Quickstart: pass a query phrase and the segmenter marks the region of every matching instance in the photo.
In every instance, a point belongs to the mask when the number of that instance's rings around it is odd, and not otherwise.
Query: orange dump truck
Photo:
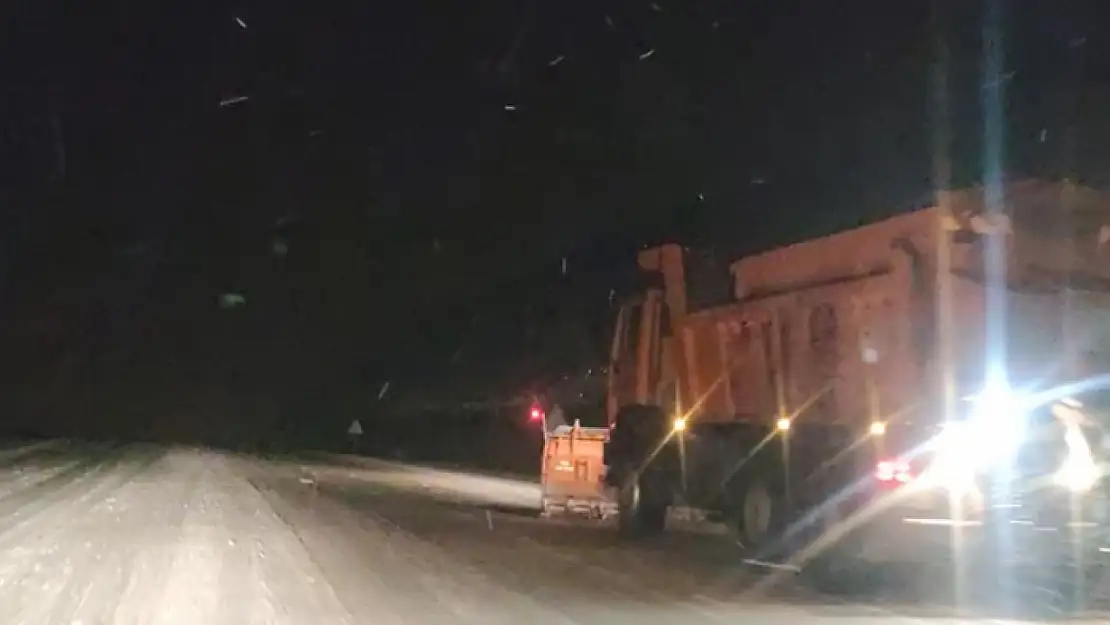
[[[620,526],[631,535],[662,531],[671,506],[699,507],[731,528],[738,541],[762,556],[789,554],[813,562],[917,560],[951,552],[952,527],[987,527],[995,517],[991,501],[1004,474],[1008,484],[1056,473],[1072,447],[1029,442],[1074,440],[1050,414],[1059,400],[1087,405],[1086,440],[1096,440],[1102,407],[1098,384],[1076,387],[1073,383],[1110,370],[1110,196],[1068,184],[1028,181],[1005,186],[999,199],[1001,211],[988,211],[982,188],[941,194],[936,205],[865,226],[736,260],[713,276],[698,267],[698,255],[674,244],[643,250],[637,259],[646,287],[621,307],[612,344],[608,399],[610,438],[605,449],[606,481],[619,490]],[[1101,481],[1078,479],[1067,487],[1091,500],[1102,497]],[[1013,515],[1040,515],[1045,509],[1006,501]],[[725,286],[707,294],[706,284]],[[1046,494],[1037,505],[1058,499]]]

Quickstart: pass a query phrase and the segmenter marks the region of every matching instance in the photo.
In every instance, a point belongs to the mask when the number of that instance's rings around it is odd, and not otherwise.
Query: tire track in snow
[[[70,442],[65,440],[51,440],[0,449],[0,468],[5,468],[14,465],[27,462],[29,458],[52,453],[63,453],[70,446]]]
[[[309,502],[297,496],[296,477],[290,473],[275,480],[272,470],[252,482],[276,512],[297,534],[316,559],[320,568],[352,614],[366,618],[387,609],[394,622],[405,623],[435,621],[518,624],[524,616],[539,613],[558,623],[575,623],[554,606],[538,603],[531,597],[508,590],[476,568],[459,561],[435,547],[389,526],[389,521],[358,514],[323,494]],[[373,578],[373,588],[368,592],[365,585],[352,582]],[[346,574],[357,569],[361,575]]]
[[[87,466],[92,467],[51,490],[46,495],[16,512],[14,522],[8,525],[0,536],[0,578],[4,583],[0,588],[0,601],[6,615],[18,615],[15,622],[42,623],[56,622],[49,616],[73,588],[74,580],[86,577],[87,572],[74,565],[71,555],[75,550],[73,545],[61,540],[78,519],[87,518],[95,507],[136,476],[153,461],[149,452],[135,459],[129,466],[125,466],[122,451],[114,448],[107,458],[89,459]],[[89,541],[80,541],[86,549],[99,549]]]
[[[151,590],[163,579],[185,516],[190,495],[199,487],[195,474],[176,471],[171,458],[178,452],[172,451],[140,463],[128,482],[94,505],[86,516],[65,529],[71,544],[76,543],[77,558],[71,564],[80,574],[72,577],[56,603],[51,623],[155,623],[147,617],[136,618],[133,605],[146,606],[153,603],[166,611],[158,593]]]
[[[4,549],[26,532],[32,521],[47,516],[60,507],[71,506],[78,502],[85,502],[97,494],[96,488],[88,489],[86,483],[97,483],[102,476],[109,475],[123,461],[123,452],[115,447],[98,455],[85,457],[40,481],[31,488],[25,488],[12,493],[0,500],[0,549]]]
[[[383,512],[374,512],[369,502],[359,497],[357,510],[384,519],[389,526],[418,540],[432,544],[441,551],[482,570],[502,584],[547,605],[587,621],[599,620],[609,623],[634,622],[636,617],[665,603],[669,614],[678,619],[725,620],[720,614],[712,611],[708,602],[682,601],[666,581],[643,573],[658,567],[643,561],[598,563],[614,557],[625,559],[628,550],[618,549],[614,531],[611,544],[592,552],[590,558],[581,558],[581,548],[567,550],[546,545],[527,533],[527,529],[597,532],[603,529],[578,526],[554,526],[538,519],[527,519],[497,514],[501,521],[490,524],[479,509],[457,507],[406,495],[381,493],[375,498]],[[590,593],[580,593],[576,602],[568,602],[565,588],[570,580],[576,580],[570,586]],[[442,528],[429,528],[423,519],[434,519]],[[554,586],[545,583],[552,578],[561,582]],[[344,498],[345,505],[352,505],[350,498]]]
[[[58,453],[50,454],[45,450],[33,455],[41,455],[45,457],[29,466],[13,468],[5,475],[5,479],[0,479],[0,506],[4,505],[5,500],[25,490],[34,489],[47,484],[53,479],[57,479],[59,475],[88,464],[84,459],[73,458],[71,455]]]
[[[294,533],[278,519],[267,503],[246,479],[226,454],[207,453],[195,459],[201,486],[195,491],[175,547],[164,585],[159,588],[157,603],[147,600],[148,610],[140,623],[159,625],[193,625],[199,621],[209,625],[240,625],[247,624],[290,625],[313,622],[324,622],[339,625],[366,622],[353,620],[328,586]],[[372,622],[382,622],[378,614]],[[178,607],[167,611],[167,605]]]
[[[253,539],[240,542],[241,557],[238,561],[239,574],[231,576],[242,582],[249,580],[251,590],[258,598],[258,604],[278,615],[273,622],[300,623],[309,615],[326,615],[329,623],[363,623],[366,619],[356,619],[342,602],[297,534],[279,516],[241,470],[244,464],[227,457],[223,466],[227,484],[225,504],[222,508],[227,518],[225,526],[245,536],[254,534]],[[389,622],[389,615],[379,613],[374,616],[374,622]],[[264,531],[260,534],[249,530],[260,526]]]

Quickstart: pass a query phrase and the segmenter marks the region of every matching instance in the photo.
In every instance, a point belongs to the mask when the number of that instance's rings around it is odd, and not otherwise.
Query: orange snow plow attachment
[[[603,480],[605,469],[603,462],[604,445],[608,436],[608,429],[583,427],[577,424],[573,426],[559,426],[545,436],[545,441],[541,472],[542,508],[545,515],[564,513],[578,514],[601,519],[616,513],[616,507]]]

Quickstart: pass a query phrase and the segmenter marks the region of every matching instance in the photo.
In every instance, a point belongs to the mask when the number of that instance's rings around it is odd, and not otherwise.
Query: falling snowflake
[[[249,96],[234,96],[232,97],[226,98],[220,101],[219,106],[224,107],[233,105],[241,103],[249,100]]]
[[[223,309],[231,309],[241,307],[246,304],[246,299],[241,293],[224,293],[219,296],[219,306]]]

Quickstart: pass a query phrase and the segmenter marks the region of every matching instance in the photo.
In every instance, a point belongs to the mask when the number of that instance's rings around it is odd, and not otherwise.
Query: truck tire
[[[743,493],[731,519],[731,525],[738,543],[745,548],[756,552],[766,550],[778,537],[784,512],[782,499],[768,484],[762,477],[752,477],[743,489]]]
[[[629,470],[618,494],[618,526],[621,533],[628,537],[638,538],[657,535],[664,531],[666,522],[667,504],[656,481],[633,470]]]

